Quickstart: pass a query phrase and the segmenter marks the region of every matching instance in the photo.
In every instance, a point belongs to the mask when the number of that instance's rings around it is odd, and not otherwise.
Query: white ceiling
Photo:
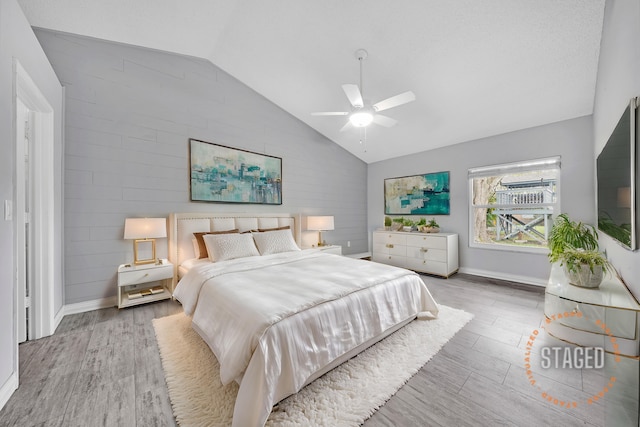
[[[605,0],[409,0],[392,2],[387,0],[238,0],[18,0],[32,26],[40,27],[205,58],[368,163],[466,141],[586,115],[592,114]],[[340,85],[359,82],[359,64],[353,53],[361,47],[370,53],[364,64],[364,98],[375,102],[411,89],[418,100],[383,112],[400,122],[393,128],[370,125],[365,144],[360,144],[361,130],[339,131],[347,119],[343,117],[313,117],[311,111],[349,111],[349,104]]]

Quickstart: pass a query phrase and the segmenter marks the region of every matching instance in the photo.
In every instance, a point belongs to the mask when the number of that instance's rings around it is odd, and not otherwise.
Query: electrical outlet
[[[347,241],[347,247],[350,247],[350,241]]]

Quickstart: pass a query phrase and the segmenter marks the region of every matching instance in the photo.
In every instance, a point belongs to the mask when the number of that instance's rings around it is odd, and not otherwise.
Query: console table
[[[544,327],[549,334],[557,338],[580,346],[591,347],[603,347],[607,352],[614,353],[613,344],[600,325],[604,323],[616,339],[621,356],[640,357],[640,340],[638,330],[640,315],[640,305],[622,282],[615,275],[606,275],[598,289],[582,288],[569,284],[562,267],[558,264],[554,264],[546,287],[544,311],[546,319],[554,319]],[[565,317],[565,313],[581,313],[581,316],[570,315]]]

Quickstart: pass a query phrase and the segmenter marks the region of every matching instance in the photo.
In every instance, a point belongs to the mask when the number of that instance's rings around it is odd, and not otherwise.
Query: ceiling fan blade
[[[397,124],[397,120],[394,119],[383,115],[377,114],[375,114],[373,118],[373,122],[379,125],[386,127],[391,127]]]
[[[360,90],[357,85],[353,84],[343,84],[342,87],[346,95],[353,107],[361,107],[364,105]]]
[[[382,111],[416,100],[415,94],[411,91],[407,91],[398,95],[388,98],[377,103],[373,105],[374,111]]]
[[[311,113],[311,115],[316,116],[345,116],[349,114],[348,112],[313,112],[315,113]]]
[[[340,132],[344,132],[351,129],[353,127],[350,121],[347,121],[345,125],[340,129]]]

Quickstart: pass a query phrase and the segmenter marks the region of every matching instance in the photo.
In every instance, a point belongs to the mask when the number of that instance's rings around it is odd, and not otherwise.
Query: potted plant
[[[385,215],[384,222],[385,230],[389,230],[391,229],[392,221],[390,217],[386,216]]]
[[[595,288],[599,287],[604,275],[609,272],[614,270],[613,267],[602,253],[595,250],[586,250],[578,248],[566,248],[560,256],[561,265],[563,265],[565,273],[570,283],[577,286],[588,288]]]
[[[440,231],[440,227],[435,218],[433,218],[430,220],[423,226],[422,231],[429,233],[437,233]]]
[[[407,218],[403,220],[403,230],[406,231],[412,231],[413,228],[415,224],[413,220]]]
[[[403,226],[404,218],[402,217],[395,217],[397,218],[393,218],[391,227],[392,231],[396,231],[400,230]]]
[[[615,270],[604,255],[598,251],[598,236],[594,226],[570,220],[567,214],[563,213],[555,219],[549,236],[548,245],[550,251],[548,255],[551,262],[560,262],[570,283],[577,286],[596,288],[600,285],[604,273]]]

